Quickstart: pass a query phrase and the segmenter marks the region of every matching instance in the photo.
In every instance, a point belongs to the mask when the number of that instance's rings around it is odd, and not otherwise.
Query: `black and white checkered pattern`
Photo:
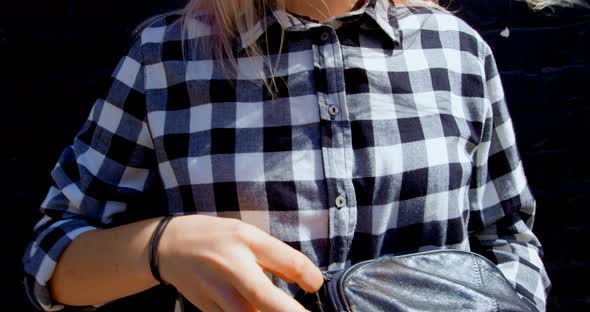
[[[496,65],[489,47],[473,29],[451,14],[434,9],[392,6],[387,0],[371,0],[360,9],[322,24],[285,12],[270,9],[265,23],[260,22],[256,36],[276,67],[277,97],[273,98],[265,89],[256,72],[271,73],[262,57],[246,57],[243,48],[251,44],[242,33],[234,44],[240,70],[227,78],[209,50],[203,50],[186,63],[182,61],[178,15],[168,15],[145,28],[115,69],[110,90],[95,103],[89,118],[71,146],[66,148],[52,174],[55,182],[41,208],[45,215],[35,227],[36,236],[24,256],[27,290],[32,301],[41,309],[58,311],[64,306],[52,300],[46,286],[60,254],[74,238],[83,232],[166,214],[201,214],[237,218],[256,226],[303,252],[321,268],[333,270],[388,253],[400,254],[442,248],[473,250],[494,261],[524,299],[543,311],[550,283],[540,258],[541,245],[531,230],[536,204],[528,188]],[[211,29],[198,14],[191,21],[190,42],[215,39]],[[272,276],[277,285],[293,296],[299,288]],[[278,57],[280,28],[287,29],[282,54]]]

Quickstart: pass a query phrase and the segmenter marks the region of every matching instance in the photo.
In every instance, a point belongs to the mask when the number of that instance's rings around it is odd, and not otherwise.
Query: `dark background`
[[[76,132],[81,126],[100,91],[104,89],[117,61],[129,46],[130,32],[143,18],[185,5],[186,0],[102,0],[93,2],[64,0],[33,1],[2,1],[0,9],[0,135],[4,143],[1,154],[0,171],[4,180],[0,189],[3,204],[2,235],[4,247],[2,273],[4,289],[3,307],[16,307],[5,311],[34,311],[26,299],[23,289],[21,256],[32,233],[32,227],[39,218],[38,208],[50,185],[50,172],[63,148],[70,144]],[[524,3],[513,0],[455,0],[452,8],[459,9],[457,14],[480,32],[493,49],[502,77],[526,174],[538,204],[538,212],[534,231],[542,242],[545,252],[544,260],[553,284],[548,304],[548,311],[590,311],[590,254],[587,250],[590,226],[587,219],[590,199],[590,168],[586,151],[590,133],[590,9],[579,7],[532,12]],[[508,38],[499,35],[507,26],[511,32]]]

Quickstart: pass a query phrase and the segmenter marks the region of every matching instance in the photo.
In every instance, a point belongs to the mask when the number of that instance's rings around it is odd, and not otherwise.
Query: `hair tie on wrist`
[[[158,261],[158,248],[160,239],[165,228],[169,222],[175,216],[167,216],[161,219],[160,220],[150,239],[149,251],[149,255],[150,269],[154,278],[162,284],[169,285],[167,282],[163,281],[161,277],[159,272]]]

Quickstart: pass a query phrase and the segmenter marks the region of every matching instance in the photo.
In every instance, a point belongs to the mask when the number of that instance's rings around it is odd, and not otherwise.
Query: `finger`
[[[220,275],[213,270],[204,270],[202,275],[200,277],[200,283],[206,289],[206,293],[208,294],[210,299],[216,303],[222,311],[251,312],[256,312],[256,310],[232,285],[227,279],[220,278]]]
[[[212,308],[214,309],[210,311],[220,312],[223,312],[228,310],[223,310],[218,304],[214,302],[213,304],[215,305]],[[209,310],[205,310],[203,311],[207,311]]]
[[[264,275],[263,271],[258,265],[248,262],[244,262],[236,268],[234,275],[236,279],[235,287],[245,299],[249,301],[254,306],[262,311],[283,311],[298,312],[307,311],[300,303],[276,286]],[[245,271],[249,274],[244,274]]]
[[[211,285],[211,294],[212,298],[223,311],[250,312],[255,312],[258,310],[249,302],[232,286],[228,284],[230,286],[226,286],[219,284],[215,285]]]
[[[262,268],[267,272],[268,272],[267,276],[272,280],[272,277],[269,275],[271,274],[276,276],[288,283],[293,283],[295,282],[289,279],[289,278],[285,276],[280,272],[275,272],[267,268],[263,268],[265,267]],[[262,267],[262,265],[260,266]]]
[[[204,296],[198,296],[192,293],[187,293],[189,294],[183,294],[187,300],[202,311],[210,312],[208,311],[217,312],[224,312],[219,305],[212,300],[207,298]]]
[[[307,256],[278,239],[255,227],[253,231],[259,231],[263,235],[252,235],[249,238],[249,247],[256,256],[258,264],[263,268],[290,283],[296,283],[307,292],[314,293],[320,289],[324,281],[323,275],[320,270]]]
[[[210,311],[212,311],[219,312],[223,312],[228,310],[223,310],[218,304],[214,303],[212,304],[214,304],[213,308],[214,309]],[[205,310],[203,311],[207,311],[209,310]]]

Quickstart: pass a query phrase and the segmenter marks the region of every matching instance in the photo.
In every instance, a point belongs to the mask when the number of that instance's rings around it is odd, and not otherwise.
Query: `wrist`
[[[164,280],[161,274],[160,264],[163,257],[162,243],[162,239],[172,220],[176,216],[166,216],[159,219],[156,226],[151,234],[148,246],[148,257],[150,272],[152,276],[153,280],[157,281],[157,283],[166,284],[170,284],[165,280]]]

